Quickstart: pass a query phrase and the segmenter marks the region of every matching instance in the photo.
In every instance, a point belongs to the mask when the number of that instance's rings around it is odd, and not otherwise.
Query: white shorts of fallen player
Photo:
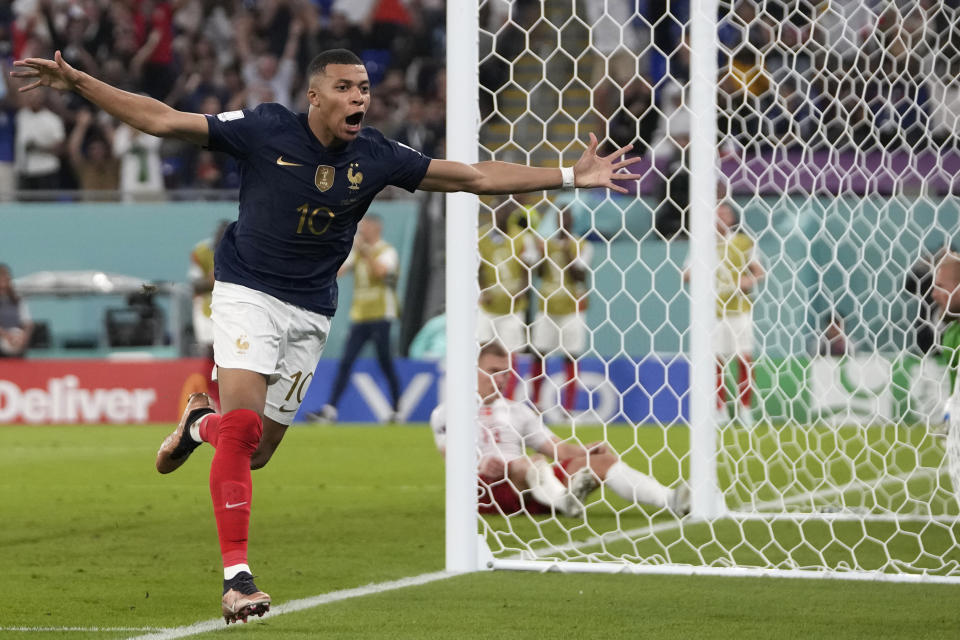
[[[538,314],[534,321],[531,329],[533,345],[538,352],[544,356],[565,356],[578,357],[586,350],[587,328],[582,312],[562,315],[554,315]]]
[[[713,337],[713,346],[715,355],[723,360],[739,355],[751,355],[754,349],[754,333],[752,317],[752,313],[731,313],[717,319]]]
[[[211,310],[214,330],[214,357],[217,367],[243,369],[266,375],[268,384],[264,416],[288,426],[292,422],[304,398],[325,345],[330,329],[331,318],[285,302],[267,294],[236,284],[216,282],[213,291]]]
[[[495,339],[499,341],[510,353],[525,347],[528,343],[523,315],[519,313],[500,315],[494,315],[480,309],[478,318],[477,335],[481,345]]]

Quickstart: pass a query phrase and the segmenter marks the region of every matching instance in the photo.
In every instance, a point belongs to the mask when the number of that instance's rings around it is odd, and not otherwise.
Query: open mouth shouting
[[[347,116],[345,120],[346,127],[346,131],[353,134],[359,133],[364,115],[364,111],[357,111]]]

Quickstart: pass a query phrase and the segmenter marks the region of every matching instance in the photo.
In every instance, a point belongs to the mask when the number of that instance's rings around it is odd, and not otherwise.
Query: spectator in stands
[[[62,12],[67,15],[54,16],[53,0],[39,0],[38,5],[43,17],[50,39],[50,45],[55,50],[60,50],[64,56],[77,61],[77,68],[88,73],[97,74],[99,69],[94,53],[91,49],[93,42],[91,36],[96,34],[90,32],[88,16],[78,4],[71,4],[64,12],[62,7],[57,7],[58,12]]]
[[[0,263],[0,357],[22,357],[27,350],[34,327],[26,303],[18,294],[13,286],[11,269],[6,265]]]
[[[93,126],[93,115],[87,108],[77,112],[76,123],[68,139],[68,153],[72,167],[85,200],[98,200],[106,197],[105,192],[116,192],[119,187],[119,162],[112,154],[113,130],[109,125]]]
[[[177,75],[173,54],[173,13],[184,1],[178,0],[174,3],[167,0],[140,0],[133,16],[133,24],[138,50],[134,58],[136,67],[142,69],[142,90],[149,95],[160,100],[164,100],[172,88]]]
[[[613,115],[609,123],[609,135],[615,147],[619,148],[630,144],[634,144],[634,151],[641,155],[646,155],[651,151],[656,129],[660,120],[660,114],[653,99],[653,94],[647,80],[643,76],[638,76],[626,86],[623,92],[623,104]]]
[[[649,38],[642,37],[646,32],[634,27],[633,19],[636,14],[633,3],[619,2],[586,2],[585,6],[588,22],[591,26],[590,42],[592,46],[591,85],[593,89],[593,104],[603,123],[611,119],[624,102],[623,90],[639,73],[638,54],[648,48]]]
[[[231,65],[223,70],[223,83],[228,97],[223,107],[226,110],[239,110],[243,108],[247,101],[247,88],[243,80],[242,73],[238,65]]]
[[[246,108],[252,109],[264,102],[277,102],[288,108],[292,108],[292,89],[297,74],[296,59],[302,31],[302,22],[295,18],[291,23],[285,48],[279,57],[274,53],[266,48],[267,43],[250,35],[253,24],[249,19],[241,22],[245,33],[238,34],[237,49],[242,65],[243,78],[248,91]]]
[[[321,51],[332,48],[342,48],[355,51],[366,49],[367,36],[359,26],[350,22],[346,13],[335,8],[332,12],[325,27],[318,22],[313,25],[313,30],[308,32],[307,36],[308,59],[312,57]]]
[[[215,54],[211,49],[208,41],[202,40],[195,44],[188,74],[181,76],[172,93],[168,98],[169,102],[180,105],[184,110],[195,112],[201,112],[201,105],[208,97],[215,97],[221,104],[225,104],[230,96]]]
[[[61,188],[60,176],[61,156],[66,135],[63,120],[47,106],[47,95],[40,91],[21,95],[22,106],[16,113],[15,161],[19,178],[19,188],[25,190],[56,190]],[[34,199],[25,194],[24,199]]]
[[[399,261],[396,249],[382,238],[382,221],[378,215],[368,213],[360,222],[353,249],[338,272],[338,278],[351,270],[354,274],[354,289],[350,315],[352,322],[344,351],[330,397],[317,418],[324,422],[335,422],[338,416],[337,405],[346,388],[352,367],[367,341],[374,344],[379,365],[387,380],[392,403],[391,423],[403,420],[399,410],[400,388],[390,349],[390,332],[392,323],[399,316],[396,289]]]
[[[136,130],[124,124],[120,124],[115,131],[113,139],[113,153],[120,161],[120,185],[124,202],[164,199],[164,185],[160,153],[161,139]]]
[[[407,109],[403,124],[395,134],[395,140],[416,149],[420,149],[427,155],[435,155],[436,147],[436,141],[440,133],[435,126],[442,123],[428,122],[425,101],[421,96],[413,95],[407,100]]]

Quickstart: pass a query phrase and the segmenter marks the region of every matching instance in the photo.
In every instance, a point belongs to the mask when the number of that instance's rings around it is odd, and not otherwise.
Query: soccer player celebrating
[[[671,490],[652,477],[629,466],[602,443],[594,443],[586,447],[562,441],[544,425],[541,418],[528,405],[503,398],[501,391],[510,373],[509,353],[496,341],[483,345],[478,360],[478,394],[481,400],[479,415],[480,431],[480,458],[478,468],[480,492],[479,509],[482,513],[497,513],[508,515],[523,510],[531,514],[556,512],[569,517],[581,515],[586,496],[604,482],[608,488],[625,500],[669,509],[681,516],[688,513],[690,496],[685,484]],[[438,450],[444,455],[447,426],[445,406],[441,404],[431,414],[431,425]],[[525,451],[528,446],[542,454],[528,457]],[[522,497],[529,490],[532,500]],[[557,462],[551,465],[546,458]]]
[[[941,363],[949,373],[950,393],[945,412],[948,416],[946,452],[948,467],[955,496],[960,503],[960,390],[957,386],[958,369],[960,369],[960,255],[948,250],[937,263],[934,275],[932,294],[941,314],[943,328],[940,335],[941,349],[940,353]]]
[[[177,138],[235,156],[242,166],[238,221],[229,226],[216,251],[212,314],[221,414],[205,394],[192,395],[179,425],[160,447],[156,464],[161,473],[175,470],[202,440],[215,446],[209,483],[224,565],[222,612],[227,624],[265,613],[272,599],[255,586],[246,559],[252,496],[251,469],[266,465],[299,408],[325,344],[337,301],[336,273],[350,251],[357,226],[375,196],[388,185],[439,192],[464,191],[479,194],[508,194],[566,187],[598,187],[627,192],[614,181],[639,179],[639,175],[619,172],[640,159],[618,160],[630,147],[598,157],[596,136],[572,168],[548,169],[491,161],[471,165],[427,157],[361,124],[370,104],[370,81],[360,58],[346,50],[329,50],[318,55],[307,67],[309,112],[297,114],[276,103],[213,115],[182,112],[151,98],[122,91],[71,67],[57,50],[53,60],[34,58],[16,61],[13,76],[27,81],[20,92],[46,87],[74,92],[133,128],[158,137]]]

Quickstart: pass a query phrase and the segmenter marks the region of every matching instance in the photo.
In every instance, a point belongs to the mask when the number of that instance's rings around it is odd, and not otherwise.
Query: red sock
[[[576,362],[572,360],[567,360],[566,365],[566,370],[567,378],[566,387],[564,391],[563,406],[567,411],[572,411],[575,407],[577,395],[577,369]]]
[[[543,360],[539,357],[535,356],[531,364],[530,378],[531,380],[531,395],[530,399],[535,406],[539,406],[539,402],[542,383],[544,378],[543,373]]]
[[[743,355],[738,358],[738,365],[739,369],[738,376],[738,393],[740,401],[745,408],[750,408],[752,395],[752,369],[749,356]]]
[[[222,416],[216,413],[212,413],[202,417],[199,421],[198,429],[201,440],[210,444],[216,449],[219,432],[219,426]]]
[[[726,401],[726,393],[724,377],[724,368],[722,364],[718,363],[717,366],[717,405],[718,409],[723,409]]]
[[[262,420],[256,412],[246,409],[237,409],[222,415],[219,421],[218,444],[211,466],[210,487],[224,567],[247,563],[247,544],[252,494],[250,460],[258,445],[262,432]]]

